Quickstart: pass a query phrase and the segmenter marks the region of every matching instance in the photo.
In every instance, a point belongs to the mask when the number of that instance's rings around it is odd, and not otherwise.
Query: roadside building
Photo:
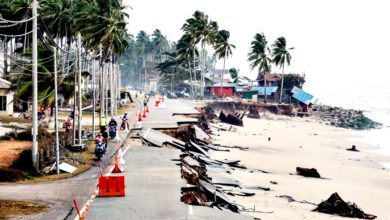
[[[224,82],[222,84],[222,93],[221,90],[221,83],[216,83],[212,86],[208,86],[208,91],[209,89],[210,94],[213,94],[217,96],[230,97],[234,95],[236,90],[236,86],[234,83],[230,83]]]
[[[11,86],[11,82],[8,81],[4,79],[0,78],[0,115],[12,115],[14,111],[13,106],[13,93],[9,90]]]

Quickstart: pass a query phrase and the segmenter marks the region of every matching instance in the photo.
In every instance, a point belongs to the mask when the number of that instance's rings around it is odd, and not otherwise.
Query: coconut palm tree
[[[194,18],[188,18],[182,28],[182,29],[190,40],[189,44],[188,45],[191,49],[193,54],[192,55],[193,62],[194,84],[194,90],[193,97],[197,96],[197,88],[196,63],[196,57],[199,57],[199,53],[195,53],[197,52],[196,45],[199,43],[200,39],[198,28],[198,20]]]
[[[164,35],[163,36],[161,32],[159,29],[155,29],[152,35],[151,44],[154,54],[155,58],[157,59],[157,63],[158,63],[162,62],[163,58],[163,53],[164,51],[165,53],[168,46],[168,41]]]
[[[225,71],[225,67],[226,59],[230,56],[232,55],[232,49],[236,48],[235,47],[235,45],[229,43],[230,33],[229,31],[224,30],[220,30],[216,36],[215,41],[214,50],[215,48],[215,53],[219,59],[224,59],[223,67],[223,71]],[[223,75],[222,75],[220,91],[222,96],[223,77]]]
[[[293,47],[288,48],[287,45],[286,39],[283,37],[278,37],[272,45],[272,52],[273,60],[272,60],[275,65],[281,67],[282,69],[281,88],[279,100],[279,104],[280,103],[282,102],[284,85],[284,70],[285,64],[290,65],[291,57],[290,51],[294,49]]]
[[[190,92],[191,96],[194,96],[193,82],[192,73],[194,73],[194,78],[196,78],[196,72],[192,72],[191,69],[191,63],[192,59],[195,62],[196,57],[199,56],[199,52],[198,52],[197,48],[192,46],[192,39],[191,35],[187,34],[184,34],[180,39],[177,44],[176,47],[176,55],[178,59],[180,59],[184,60],[188,62],[188,66],[190,82]],[[194,66],[195,68],[195,63],[194,62]],[[195,69],[193,70],[196,71]]]
[[[258,74],[259,74],[258,78],[259,78],[261,74],[264,79],[264,97],[265,97],[264,101],[266,104],[267,100],[266,87],[267,87],[266,82],[266,74],[270,72],[271,70],[271,64],[272,60],[269,56],[270,52],[270,50],[267,46],[267,42],[266,38],[263,33],[259,34],[258,32],[254,37],[254,39],[251,43],[251,46],[250,51],[248,54],[248,61],[251,62],[250,65],[250,69],[252,70],[258,68]]]
[[[144,72],[144,86],[143,88],[146,89],[146,60],[150,47],[150,40],[149,36],[145,31],[141,30],[137,35],[136,38],[136,42],[138,53],[142,59],[142,65]],[[139,88],[142,88],[142,73],[140,71],[139,76]],[[143,69],[139,70],[141,71]]]
[[[201,58],[202,62],[201,69],[201,96],[204,96],[204,78],[206,58],[206,48],[205,50],[206,45],[214,45],[216,40],[216,37],[218,33],[218,26],[217,22],[210,20],[209,21],[208,15],[204,14],[203,12],[197,11],[193,14],[193,16],[196,22],[196,24],[198,35],[200,39],[201,47]]]

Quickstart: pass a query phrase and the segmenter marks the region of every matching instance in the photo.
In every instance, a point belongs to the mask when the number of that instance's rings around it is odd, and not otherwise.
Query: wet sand
[[[261,185],[270,187],[272,191],[264,191],[254,190],[256,195],[252,197],[230,197],[232,201],[250,208],[255,207],[257,211],[273,213],[247,213],[253,216],[265,219],[344,219],[340,217],[311,211],[316,206],[308,204],[293,202],[289,203],[287,199],[276,196],[287,195],[299,201],[305,200],[312,203],[319,203],[329,197],[332,193],[337,192],[346,201],[354,202],[367,213],[377,215],[379,219],[390,219],[390,212],[388,208],[390,203],[390,171],[383,168],[379,162],[390,162],[390,157],[364,152],[375,147],[355,140],[359,137],[359,132],[334,127],[320,123],[311,118],[290,118],[285,116],[267,115],[267,119],[244,119],[244,127],[234,127],[236,131],[218,131],[213,127],[215,143],[223,145],[250,147],[247,151],[233,149],[229,152],[212,152],[212,158],[219,159],[240,159],[245,166],[250,169],[260,169],[270,172],[266,173],[235,170],[230,176],[236,178],[245,185]],[[324,179],[308,178],[296,175],[296,166],[311,168],[316,168]],[[355,145],[361,152],[346,151],[353,145]],[[273,185],[269,182],[274,181],[278,183]]]

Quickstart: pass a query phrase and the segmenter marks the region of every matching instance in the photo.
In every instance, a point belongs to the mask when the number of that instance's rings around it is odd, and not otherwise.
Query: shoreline
[[[362,140],[361,132],[347,132],[350,130],[320,123],[315,118],[300,118],[268,114],[266,118],[258,119],[244,118],[244,127],[234,127],[235,132],[213,130],[214,143],[224,145],[249,147],[249,151],[232,150],[228,152],[212,152],[212,158],[221,159],[238,159],[249,169],[261,169],[269,172],[269,174],[235,170],[232,175],[245,185],[263,185],[271,188],[270,192],[254,191],[256,195],[252,197],[231,197],[232,200],[247,207],[254,207],[258,210],[271,213],[266,214],[254,213],[253,216],[265,219],[282,219],[288,215],[292,219],[326,219],[330,217],[339,219],[340,217],[310,211],[316,207],[308,204],[292,203],[276,196],[288,195],[299,201],[305,200],[316,204],[327,199],[333,192],[338,192],[344,200],[354,202],[367,213],[377,215],[379,219],[386,219],[390,217],[387,213],[386,206],[389,197],[390,177],[383,165],[390,162],[390,157],[367,152],[376,149],[375,145],[368,144]],[[295,168],[299,166],[310,168],[316,168],[324,179],[307,178],[296,175]],[[360,152],[346,151],[354,144]]]

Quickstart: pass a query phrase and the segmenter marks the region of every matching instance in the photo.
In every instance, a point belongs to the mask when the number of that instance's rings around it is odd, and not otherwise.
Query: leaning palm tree
[[[281,88],[279,100],[279,104],[280,103],[282,102],[284,85],[284,70],[285,64],[290,65],[291,57],[290,51],[294,49],[293,47],[289,48],[287,48],[287,43],[285,38],[284,37],[280,37],[278,38],[277,38],[272,46],[272,52],[273,60],[272,60],[275,65],[281,67],[282,69]]]
[[[254,38],[255,38],[251,43],[251,48],[249,53],[248,54],[248,61],[250,61],[250,69],[252,70],[256,68],[258,68],[258,73],[260,78],[260,74],[263,76],[264,80],[264,100],[265,104],[267,101],[266,86],[266,74],[270,72],[271,70],[271,64],[272,60],[269,56],[270,52],[269,48],[267,46],[267,41],[263,33],[259,34],[260,33],[257,33]]]
[[[225,71],[225,67],[226,59],[230,56],[232,55],[232,49],[236,48],[235,47],[235,45],[229,43],[230,33],[229,31],[223,30],[219,30],[216,38],[214,47],[215,51],[215,53],[219,59],[224,59],[223,67],[223,71]],[[225,75],[222,75],[220,90],[221,96],[222,94],[223,80],[223,76]]]

